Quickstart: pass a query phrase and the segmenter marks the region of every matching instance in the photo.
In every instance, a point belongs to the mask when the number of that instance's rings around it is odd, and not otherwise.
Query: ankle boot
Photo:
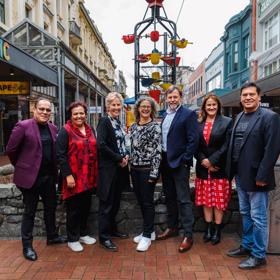
[[[214,232],[212,236],[211,241],[212,245],[215,245],[219,243],[221,239],[221,224],[215,224],[214,228]]]
[[[203,240],[205,243],[210,241],[212,237],[213,228],[212,227],[212,222],[208,222],[207,225],[205,232],[203,236]]]

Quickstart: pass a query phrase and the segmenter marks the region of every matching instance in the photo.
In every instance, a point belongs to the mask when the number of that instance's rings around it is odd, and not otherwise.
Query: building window
[[[248,68],[249,66],[249,35],[247,35],[247,36],[243,38],[243,68]]]
[[[0,0],[0,22],[5,23],[5,0]]]
[[[207,93],[213,91],[215,89],[221,88],[221,73],[220,73],[214,77],[210,80],[208,81],[206,86],[207,88]]]
[[[229,51],[226,55],[226,68],[227,66],[226,71],[227,75],[231,73],[232,72],[231,69],[232,69],[231,66],[232,65],[231,62],[231,57],[232,57],[230,52]]]
[[[278,60],[276,60],[271,63],[265,66],[264,67],[264,75],[265,77],[269,76],[278,71],[280,66],[279,63],[280,65],[280,60],[276,61]]]
[[[26,5],[25,8],[25,17],[31,20],[31,7],[30,7]]]
[[[238,70],[238,42],[234,42],[233,45],[233,72],[239,71]]]
[[[264,27],[264,49],[267,50],[278,44],[279,40],[279,17],[278,13],[276,13],[269,19],[265,22]]]

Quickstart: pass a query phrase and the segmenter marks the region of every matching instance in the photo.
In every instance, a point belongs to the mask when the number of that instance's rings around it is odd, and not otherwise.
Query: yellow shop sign
[[[8,81],[0,81],[0,95],[11,95],[24,94],[28,94],[30,93],[29,82]]]

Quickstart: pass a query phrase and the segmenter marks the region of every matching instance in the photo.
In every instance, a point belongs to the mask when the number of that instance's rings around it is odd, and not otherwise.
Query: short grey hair
[[[154,119],[156,115],[158,110],[158,106],[154,99],[148,96],[142,96],[135,102],[134,111],[135,118],[137,122],[140,120],[140,116],[139,109],[140,106],[143,101],[148,101],[150,103],[151,107],[151,118]]]
[[[110,105],[113,101],[116,97],[117,98],[120,100],[121,104],[123,104],[123,98],[121,94],[117,92],[111,92],[106,96],[105,100],[105,104],[107,111]]]

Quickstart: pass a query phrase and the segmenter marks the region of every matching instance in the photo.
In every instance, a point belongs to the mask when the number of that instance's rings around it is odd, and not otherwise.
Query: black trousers
[[[149,238],[151,237],[151,234],[154,230],[154,219],[155,215],[154,198],[155,183],[148,182],[149,179],[150,169],[144,168],[131,168],[131,176],[134,190],[138,203],[140,207],[143,218],[143,236]]]
[[[119,166],[113,179],[107,199],[105,201],[100,199],[99,202],[99,211],[98,215],[99,231],[99,240],[103,241],[111,238],[111,233],[117,231],[116,216],[119,210],[120,204],[121,195],[123,187],[123,178],[120,177],[122,173]]]
[[[87,222],[91,206],[92,192],[91,190],[87,190],[76,195],[70,197],[65,200],[66,210],[66,226],[68,242],[75,242],[80,240],[80,236],[84,236],[88,235]]]
[[[55,223],[56,199],[56,193],[54,176],[50,175],[39,175],[31,189],[18,188],[21,190],[23,196],[24,210],[22,218],[21,230],[22,240],[23,247],[28,247],[32,246],[33,236],[33,232],[35,215],[37,208],[37,204],[41,196],[44,208],[44,220],[48,239],[56,238],[57,235]]]
[[[192,237],[192,227],[194,219],[192,211],[192,205],[190,193],[189,181],[190,169],[188,166],[182,165],[176,168],[171,168],[168,164],[166,154],[167,153],[163,153],[163,157],[161,166],[161,170],[163,186],[164,192],[165,190],[167,208],[168,212],[168,219],[167,223],[169,228],[174,228],[178,227],[178,215],[180,212],[181,221],[181,225],[184,230],[184,237]]]

